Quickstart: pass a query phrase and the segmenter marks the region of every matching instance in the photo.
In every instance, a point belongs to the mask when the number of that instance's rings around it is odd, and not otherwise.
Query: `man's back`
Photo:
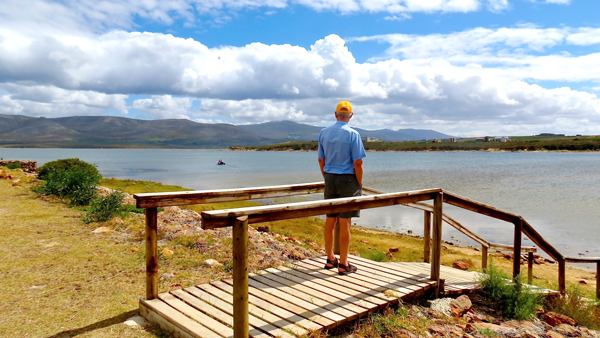
[[[319,136],[319,158],[325,158],[325,164],[324,170],[326,173],[343,174],[354,174],[354,161],[364,157],[364,148],[358,132],[348,126],[346,122],[338,120],[335,124],[322,130]]]

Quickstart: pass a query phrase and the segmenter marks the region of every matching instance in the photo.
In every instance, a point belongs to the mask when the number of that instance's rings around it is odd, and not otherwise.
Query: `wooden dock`
[[[336,269],[324,270],[325,258],[321,257],[297,262],[291,267],[281,267],[268,269],[249,276],[249,310],[250,336],[259,338],[301,336],[311,331],[321,331],[345,324],[380,309],[396,304],[398,300],[420,296],[433,289],[436,282],[429,279],[430,264],[417,262],[391,263],[379,263],[351,255],[349,261],[358,267],[358,272],[347,276],[338,276]],[[144,317],[181,337],[233,337],[233,281],[228,279],[160,294],[158,298],[150,300],[140,300],[140,311]],[[444,294],[451,295],[469,293],[478,287],[476,274],[442,266],[440,275],[445,281]]]

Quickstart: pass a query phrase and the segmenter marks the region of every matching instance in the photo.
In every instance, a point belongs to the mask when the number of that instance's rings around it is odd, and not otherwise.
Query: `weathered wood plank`
[[[355,319],[367,313],[366,309],[357,306],[347,301],[331,296],[328,294],[309,287],[301,283],[280,276],[276,274],[259,271],[257,275],[290,287],[295,291],[294,295],[298,297],[332,310],[346,317],[350,321]]]
[[[575,263],[593,263],[600,262],[600,257],[564,257],[564,258],[566,262]]]
[[[433,214],[429,211],[425,210],[424,213],[424,234],[423,238],[424,242],[424,262],[425,262],[429,263],[431,259],[430,260],[431,252],[431,214]]]
[[[513,279],[517,278],[520,274],[521,247],[522,237],[522,221],[520,217],[519,219],[515,220],[514,225],[515,226],[514,231],[514,245],[513,258],[514,256],[513,263]]]
[[[174,308],[178,311],[184,314],[193,319],[212,331],[213,331],[221,337],[225,337],[229,338],[233,337],[233,330],[229,327],[215,320],[203,313],[170,294],[168,293],[164,293],[159,295],[159,299]]]
[[[145,193],[135,194],[136,204],[136,208],[151,208],[173,206],[178,206],[199,204],[236,201],[290,196],[317,193],[324,192],[324,182],[314,182],[302,184],[276,186],[258,187],[239,189],[227,189],[196,191],[175,192],[153,193]]]
[[[262,276],[254,274],[250,274],[250,284],[259,283],[260,290],[267,292],[285,300],[288,300],[308,310],[328,318],[336,322],[336,326],[346,323],[351,316],[355,316],[357,314],[350,311],[336,306],[314,297],[308,294],[301,292],[286,285]],[[265,284],[268,288],[261,287]]]
[[[232,302],[234,310],[234,325],[233,327],[235,338],[247,338],[249,334],[249,319],[248,290],[248,219],[246,215],[240,217],[231,219],[232,223],[233,269],[233,278],[234,282],[232,295]]]
[[[233,326],[233,317],[232,313],[227,313],[215,306],[210,305],[207,302],[203,301],[201,297],[205,299],[211,296],[204,294],[195,288],[188,288],[186,291],[180,290],[171,291],[171,294],[184,301],[205,314],[227,325],[232,328]],[[269,335],[251,326],[249,333],[251,337],[258,338],[272,338]],[[191,289],[193,293],[185,292]]]
[[[249,285],[250,283],[249,293],[254,296],[271,304],[277,307],[288,310],[293,313],[319,325],[321,329],[331,329],[335,327],[336,323],[334,320],[318,314],[306,308],[301,307],[299,303],[304,301],[297,299],[292,299],[292,297],[282,292],[284,298],[278,297],[266,290],[271,288],[266,285],[250,280]],[[229,285],[233,284],[232,279],[224,279],[222,282]]]
[[[305,335],[309,333],[309,331],[304,329],[285,319],[279,317],[252,304],[248,304],[248,310],[249,314],[275,327],[281,328],[286,331],[290,331],[297,335]],[[196,287],[226,302],[234,305],[233,308],[235,312],[235,304],[233,304],[233,295],[216,288],[213,285],[203,284]],[[234,324],[235,322],[235,316],[234,318]]]
[[[146,316],[150,321],[159,323],[163,327],[174,332],[176,337],[213,338],[217,335],[200,324],[174,309],[159,299],[153,299],[151,300],[144,300],[140,301],[140,308],[142,315]]]
[[[431,272],[430,279],[437,282],[435,288],[435,293],[434,297],[437,298],[440,290],[440,276],[441,254],[442,226],[443,200],[443,193],[439,193],[435,195],[434,202],[433,220],[432,239],[433,251],[432,249],[431,268]]]
[[[248,215],[250,224],[312,216],[363,209],[367,209],[425,200],[433,198],[433,196],[442,189],[430,189],[388,194],[343,198],[326,200],[322,201],[313,201],[285,204],[221,210],[205,211],[201,212],[202,220],[202,228],[209,229],[229,226],[228,218],[236,217]]]
[[[199,285],[195,287],[186,288],[185,290],[204,301],[224,311],[233,317],[233,307],[231,303],[206,291],[205,288],[211,286],[205,285]],[[279,328],[253,315],[249,315],[249,322],[252,327],[261,331],[267,332],[273,335],[279,335],[286,338],[292,338],[293,336],[283,331]]]
[[[260,298],[251,293],[248,298],[249,303],[282,319],[299,326],[309,331],[314,331],[319,332],[323,330],[323,326],[317,324],[299,315],[289,311],[285,308],[276,305]],[[223,291],[229,293],[233,293],[233,287],[230,285],[221,281],[212,281],[211,285],[218,288]]]

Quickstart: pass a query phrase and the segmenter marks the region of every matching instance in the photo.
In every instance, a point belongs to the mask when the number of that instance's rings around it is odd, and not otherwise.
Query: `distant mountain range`
[[[231,146],[251,146],[296,141],[306,141],[317,140],[321,127],[312,126],[289,121],[270,122],[252,125],[204,124],[182,119],[152,120],[141,120],[109,116],[79,116],[56,118],[38,118],[16,115],[0,115],[0,147],[46,147],[69,148],[227,148]],[[385,141],[405,141],[437,138],[443,139],[451,136],[430,130],[406,129],[395,131],[387,129],[377,130],[366,130],[354,128],[362,135]]]

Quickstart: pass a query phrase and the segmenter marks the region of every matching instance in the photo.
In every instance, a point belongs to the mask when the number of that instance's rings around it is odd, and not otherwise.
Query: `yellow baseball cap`
[[[352,105],[347,101],[340,101],[337,106],[336,108],[336,112],[339,113],[352,113]]]

